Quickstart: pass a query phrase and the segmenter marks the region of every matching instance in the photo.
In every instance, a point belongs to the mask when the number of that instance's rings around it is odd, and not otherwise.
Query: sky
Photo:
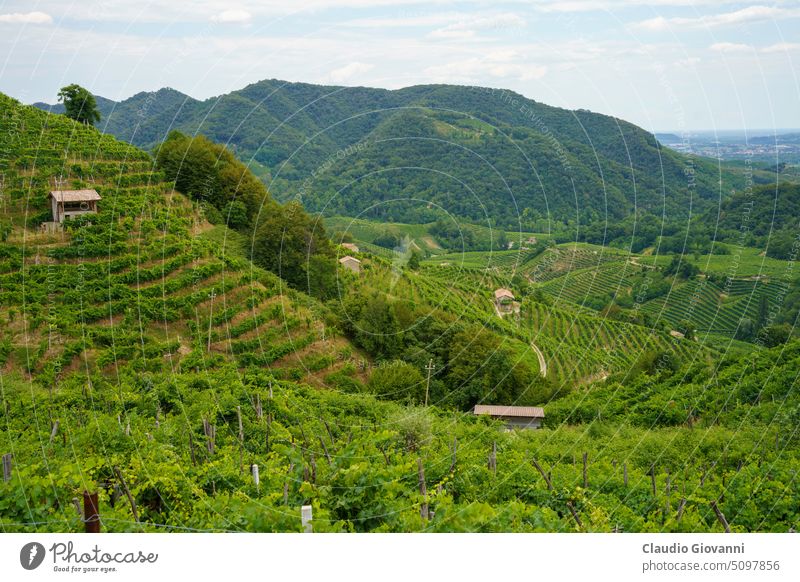
[[[450,83],[511,89],[539,102],[572,109],[586,109],[626,119],[652,131],[800,128],[800,1],[744,2],[721,0],[527,0],[515,2],[421,0],[102,0],[74,2],[67,0],[0,0],[0,90],[24,102],[54,102],[59,88],[74,81],[96,94],[115,100],[168,86],[200,99],[223,94],[267,78],[325,84],[395,88],[428,83]]]

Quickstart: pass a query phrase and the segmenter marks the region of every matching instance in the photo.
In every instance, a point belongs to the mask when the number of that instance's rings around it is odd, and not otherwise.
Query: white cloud
[[[430,33],[429,37],[433,38],[454,39],[464,39],[474,37],[478,31],[511,29],[525,26],[526,22],[523,18],[516,14],[512,13],[504,13],[502,14],[490,15],[474,18],[463,19],[436,30]]]
[[[359,62],[352,62],[342,67],[331,71],[328,76],[331,81],[337,83],[345,82],[365,73],[374,68],[374,66],[370,64]]]
[[[761,51],[763,53],[780,53],[785,52],[796,51],[800,50],[800,43],[789,43],[785,42],[783,43],[779,43],[762,48]]]
[[[228,9],[218,14],[212,18],[213,21],[223,23],[246,23],[251,20],[252,16],[248,11],[241,9]]]
[[[547,66],[537,65],[525,62],[521,55],[514,50],[507,49],[492,52],[480,57],[475,57],[426,68],[423,73],[437,81],[464,82],[471,82],[478,81],[487,76],[499,79],[532,80],[542,78],[547,72]]]
[[[702,62],[700,58],[696,57],[685,57],[687,58],[677,60],[672,65],[679,68],[688,68],[696,66]]]
[[[420,15],[391,17],[378,17],[360,18],[342,22],[340,25],[349,27],[366,28],[405,28],[437,26],[449,24],[460,19],[465,19],[469,17],[466,13],[453,12]]]
[[[619,11],[631,8],[644,7],[650,9],[657,7],[690,7],[695,8],[702,5],[718,6],[722,4],[736,4],[741,0],[538,0],[534,5],[538,11],[547,13],[552,12],[572,13],[601,11],[606,12]]]
[[[800,17],[800,9],[794,8],[790,9],[771,6],[761,6],[755,5],[731,12],[691,17],[677,17],[667,18],[660,16],[635,23],[634,27],[650,31],[658,32],[682,28],[708,28],[749,23],[770,20],[782,20]]]
[[[20,13],[0,14],[0,22],[5,23],[45,24],[49,24],[54,21],[50,15],[43,12],[29,12],[27,13]]]
[[[717,52],[729,53],[742,52],[747,52],[753,50],[753,47],[745,44],[725,42],[721,42],[719,43],[715,43],[710,46],[710,50]]]

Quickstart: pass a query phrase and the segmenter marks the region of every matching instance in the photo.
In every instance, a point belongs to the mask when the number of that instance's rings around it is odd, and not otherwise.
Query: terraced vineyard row
[[[11,241],[19,244],[4,245],[0,254],[0,318],[4,323],[0,337],[0,356],[7,369],[23,369],[45,385],[56,383],[68,371],[78,366],[106,371],[136,358],[144,370],[201,366],[206,357],[227,357],[240,363],[280,368],[283,375],[296,379],[307,377],[309,364],[315,375],[311,383],[322,384],[326,375],[345,369],[347,359],[320,360],[318,352],[330,349],[331,329],[323,340],[324,309],[308,297],[289,290],[276,276],[251,266],[250,262],[222,252],[219,243],[202,235],[211,227],[201,219],[196,205],[174,191],[159,173],[150,171],[152,162],[147,154],[64,118],[21,106],[0,95],[0,153],[0,166],[4,215],[12,221]],[[68,222],[63,233],[44,234],[34,230],[36,220],[49,220],[46,193],[54,187],[52,176],[61,176],[60,188],[94,188],[100,193],[99,214]],[[346,341],[334,338],[338,350],[349,348]]]
[[[460,253],[456,252],[436,255],[424,261],[427,265],[436,266],[487,270],[510,275],[517,271],[519,271],[537,255],[539,251],[527,250],[503,250],[494,252],[482,251],[476,251]]]
[[[580,305],[590,303],[593,298],[604,296],[613,298],[631,293],[630,277],[640,269],[621,262],[610,262],[598,267],[572,271],[563,276],[549,281],[541,286],[542,290],[557,301],[565,301]]]
[[[596,267],[610,261],[620,261],[628,255],[618,250],[589,245],[569,244],[550,248],[532,260],[525,264],[521,272],[534,283],[543,283],[570,272],[583,269]]]
[[[684,340],[677,340],[661,332],[649,330],[645,327],[604,319],[532,302],[523,307],[522,324],[531,335],[532,339],[543,351],[553,378],[567,384],[594,379],[612,373],[624,372],[647,350],[669,350],[688,360],[704,351],[697,344]]]
[[[750,281],[733,281],[730,286],[722,288],[706,279],[687,281],[674,288],[669,294],[645,303],[642,310],[655,316],[658,315],[676,327],[683,321],[690,321],[700,333],[706,332],[733,334],[744,318],[757,319],[761,296],[767,297],[770,307],[775,305],[776,297],[781,291],[780,285],[776,283],[767,284]]]

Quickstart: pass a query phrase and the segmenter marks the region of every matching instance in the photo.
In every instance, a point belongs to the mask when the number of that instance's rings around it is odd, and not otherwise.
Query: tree
[[[681,320],[678,325],[678,331],[684,334],[684,337],[689,340],[696,340],[696,330],[695,326],[691,321],[687,320]]]
[[[100,120],[100,114],[97,108],[95,97],[86,89],[76,84],[72,84],[61,88],[58,94],[58,101],[64,103],[66,116],[74,120],[87,125],[91,125]]]
[[[479,326],[471,326],[456,334],[451,343],[447,377],[450,391],[448,398],[451,404],[463,410],[469,410],[476,404],[484,401],[499,404],[518,404],[520,398],[536,378],[530,367],[521,362],[515,362],[514,358],[501,344],[501,339],[494,333]]]
[[[758,333],[759,340],[767,347],[774,347],[786,343],[791,335],[791,327],[787,324],[777,324],[763,327]]]
[[[762,294],[759,298],[758,311],[757,319],[755,325],[755,331],[756,333],[766,326],[769,320],[769,305],[768,300],[766,294]]]
[[[335,252],[320,221],[312,219],[297,202],[291,202],[284,206],[269,201],[262,213],[262,219],[256,231],[253,244],[252,258],[255,263],[277,274],[293,286],[321,298],[329,298],[335,291]]]
[[[228,226],[229,227],[238,230],[247,227],[249,223],[247,208],[243,202],[239,200],[235,200],[228,203],[223,210],[223,215]]]
[[[419,256],[417,252],[412,250],[411,254],[408,261],[408,268],[417,271],[420,267],[420,261]]]
[[[173,130],[156,151],[156,164],[169,181],[175,181],[175,188],[183,194],[215,208],[222,213],[222,219],[232,228],[242,231],[248,230],[259,212],[268,207],[271,198],[262,182],[224,146],[213,142],[201,135],[190,137]]]
[[[415,366],[399,360],[394,360],[383,365],[374,370],[367,384],[371,391],[382,398],[412,404],[418,404],[424,401],[425,387],[425,379]]]

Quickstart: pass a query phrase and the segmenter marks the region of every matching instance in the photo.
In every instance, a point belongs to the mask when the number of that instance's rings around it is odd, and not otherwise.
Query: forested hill
[[[583,110],[571,111],[542,104],[510,91],[447,85],[414,86],[398,90],[334,87],[266,80],[219,97],[198,101],[171,89],[139,94],[119,103],[98,100],[103,118],[98,127],[124,140],[149,149],[165,138],[171,129],[200,133],[228,146],[268,182],[273,193],[284,200],[299,194],[308,210],[353,216],[365,212],[368,217],[409,222],[430,222],[444,211],[466,220],[516,227],[520,224],[538,230],[552,227],[551,219],[578,229],[589,223],[595,226],[594,238],[604,238],[603,224],[633,219],[635,211],[658,222],[665,216],[675,222],[718,205],[720,196],[742,185],[734,170],[722,170],[710,160],[689,157],[661,148],[652,134],[624,120]],[[400,198],[413,201],[386,202]]]

